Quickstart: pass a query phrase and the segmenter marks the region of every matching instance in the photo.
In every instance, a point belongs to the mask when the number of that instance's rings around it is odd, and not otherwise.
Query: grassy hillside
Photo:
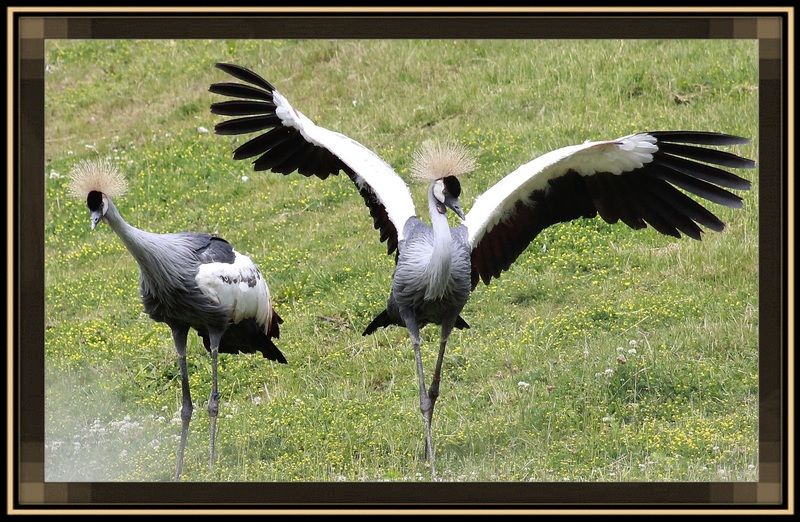
[[[46,51],[46,480],[170,480],[179,431],[180,379],[169,329],[141,313],[136,264],[107,225],[91,233],[86,205],[66,197],[66,175],[79,158],[111,157],[129,177],[130,193],[115,202],[130,223],[155,232],[190,230],[218,233],[261,265],[285,322],[279,345],[291,364],[277,365],[255,356],[220,355],[219,461],[212,474],[207,469],[210,361],[197,337],[191,334],[188,359],[195,409],[187,452],[185,479],[252,481],[427,480],[413,358],[405,330],[394,328],[363,338],[360,332],[385,305],[393,268],[359,195],[345,176],[322,180],[251,171],[248,163],[231,161],[231,150],[245,140],[215,135],[208,84],[228,78],[212,64],[224,60],[251,67],[273,82],[294,106],[321,125],[347,134],[382,155],[407,181],[411,153],[425,138],[457,139],[477,155],[480,168],[463,181],[462,203],[467,211],[477,195],[530,158],[561,146],[648,130],[689,129],[722,131],[755,139],[732,151],[757,159],[757,43],[753,41],[48,41]],[[473,327],[451,336],[434,423],[438,470],[443,479],[459,481],[700,481],[757,480],[758,328],[757,171],[743,173],[754,182],[741,211],[711,205],[729,228],[695,243],[588,219],[547,228],[503,277],[477,289],[462,314]],[[434,364],[439,330],[430,326],[422,332],[426,368]],[[421,209],[425,187],[411,185]]]

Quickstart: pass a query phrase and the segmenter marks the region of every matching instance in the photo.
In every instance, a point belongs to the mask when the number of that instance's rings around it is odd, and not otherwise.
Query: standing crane
[[[242,66],[220,63],[216,67],[244,82],[212,83],[210,92],[239,99],[212,104],[211,113],[236,117],[215,125],[216,134],[231,135],[268,130],[238,147],[232,156],[237,160],[254,158],[253,169],[316,176],[323,179],[343,171],[351,178],[369,209],[381,241],[386,241],[389,255],[397,250],[395,270],[387,306],[366,328],[364,335],[393,324],[407,328],[414,350],[427,458],[435,477],[435,463],[431,429],[433,414],[439,391],[445,347],[453,328],[469,328],[459,313],[481,280],[486,284],[506,271],[539,233],[553,224],[599,215],[608,223],[622,222],[636,230],[651,226],[660,233],[678,238],[683,234],[699,241],[703,226],[718,232],[725,228],[721,220],[678,188],[712,202],[740,209],[743,199],[725,189],[747,190],[750,182],[716,166],[752,168],[755,162],[730,153],[698,145],[713,146],[749,143],[747,139],[714,132],[677,131],[643,132],[608,141],[590,141],[549,152],[517,168],[479,196],[466,216],[459,202],[461,187],[457,177],[475,166],[465,149],[457,146],[425,145],[415,155],[412,173],[430,181],[427,198],[431,227],[419,220],[407,185],[385,161],[353,139],[318,126],[294,108],[269,82]],[[441,325],[439,351],[430,386],[426,391],[420,348],[419,329],[427,323]],[[449,208],[462,220],[462,224],[451,229],[446,214]]]
[[[182,471],[189,424],[193,411],[186,359],[187,336],[190,328],[196,329],[212,359],[212,387],[208,405],[210,422],[209,470],[213,467],[215,456],[216,421],[219,408],[217,373],[217,353],[261,353],[266,359],[286,363],[285,357],[272,341],[279,337],[279,324],[283,322],[272,306],[269,289],[260,271],[250,258],[237,252],[223,238],[201,233],[157,234],[141,230],[127,223],[111,199],[126,192],[127,182],[114,165],[106,161],[82,161],[72,170],[69,191],[73,197],[85,201],[89,209],[92,231],[101,221],[108,224],[119,237],[138,264],[140,271],[140,293],[144,309],[153,320],[165,323],[170,327],[178,358],[182,384],[181,435],[174,480],[179,480]]]

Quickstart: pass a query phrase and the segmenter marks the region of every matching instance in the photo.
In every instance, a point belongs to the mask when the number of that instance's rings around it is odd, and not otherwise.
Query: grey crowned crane
[[[111,199],[125,193],[127,182],[113,164],[106,161],[81,161],[72,171],[69,191],[72,196],[86,202],[89,209],[92,229],[100,222],[106,222],[119,237],[138,264],[140,271],[140,294],[145,310],[153,320],[165,323],[170,327],[179,362],[182,390],[182,428],[174,480],[180,479],[193,406],[190,391],[186,358],[187,337],[190,328],[196,329],[212,359],[212,387],[208,407],[210,419],[209,470],[214,466],[216,423],[219,406],[217,375],[217,353],[260,353],[269,360],[286,363],[285,357],[272,341],[279,337],[279,325],[283,321],[273,308],[267,283],[259,270],[249,257],[237,252],[222,238],[202,233],[157,234],[141,230],[127,223]]]
[[[746,144],[748,139],[712,132],[676,131],[635,133],[618,139],[586,142],[552,151],[517,168],[479,196],[465,217],[459,202],[461,188],[457,176],[474,167],[463,148],[426,145],[416,154],[412,172],[430,181],[427,200],[431,226],[419,220],[407,185],[384,160],[357,142],[341,134],[319,127],[296,109],[270,83],[248,69],[236,65],[219,63],[217,67],[245,83],[212,83],[210,92],[239,99],[212,104],[211,113],[235,118],[216,124],[215,133],[225,135],[266,131],[235,149],[233,157],[237,160],[255,158],[252,168],[286,174],[294,172],[326,178],[343,171],[354,183],[368,207],[381,241],[387,241],[389,255],[397,250],[396,266],[386,309],[367,326],[364,336],[388,325],[406,326],[415,352],[420,404],[424,423],[426,453],[435,476],[434,451],[431,434],[432,417],[439,390],[446,343],[453,328],[469,328],[459,314],[473,289],[506,271],[540,231],[557,223],[599,215],[608,223],[622,222],[635,230],[649,225],[661,233],[679,238],[684,234],[699,241],[704,227],[720,232],[725,225],[712,213],[679,189],[727,207],[741,208],[743,199],[725,189],[748,190],[749,181],[712,165],[752,169],[754,161],[704,146]],[[426,391],[420,348],[419,329],[427,323],[441,325],[440,347],[430,386]],[[463,221],[459,227],[449,228],[446,213],[449,208]]]

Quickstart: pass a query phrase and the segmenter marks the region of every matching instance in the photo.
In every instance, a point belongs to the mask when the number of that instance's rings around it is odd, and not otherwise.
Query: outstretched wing
[[[749,143],[747,139],[713,132],[667,131],[635,134],[611,141],[588,142],[555,150],[519,167],[477,198],[465,221],[472,250],[472,288],[482,279],[485,284],[508,268],[539,232],[556,223],[599,215],[608,223],[622,222],[634,229],[644,228],[649,224],[660,233],[680,238],[682,234],[699,240],[703,231],[699,225],[720,232],[725,225],[712,213],[676,187],[718,204],[735,208],[742,207],[742,198],[720,187],[745,190],[750,187],[749,181],[709,164],[738,168],[754,168],[755,162],[730,153],[694,145],[728,145]]]
[[[234,159],[257,158],[253,161],[254,171],[265,170],[286,174],[296,171],[306,176],[314,175],[322,179],[343,170],[355,184],[368,207],[381,241],[387,241],[388,252],[392,253],[403,238],[403,228],[408,218],[416,215],[409,188],[389,165],[371,151],[348,137],[318,126],[298,111],[268,82],[252,71],[237,65],[217,63],[218,68],[247,83],[215,83],[210,86],[210,92],[240,99],[215,103],[211,107],[211,113],[237,117],[215,125],[215,133],[225,135],[245,134],[267,130],[234,150]]]

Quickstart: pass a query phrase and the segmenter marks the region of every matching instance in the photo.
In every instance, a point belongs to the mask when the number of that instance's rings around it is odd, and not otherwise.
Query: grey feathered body
[[[279,336],[279,323],[283,321],[273,310],[268,332],[251,317],[232,324],[229,311],[221,306],[202,291],[195,279],[201,265],[212,263],[234,263],[236,256],[231,245],[223,239],[209,234],[189,232],[166,234],[152,233],[135,228],[124,221],[112,202],[105,218],[136,260],[140,270],[140,294],[145,311],[153,320],[173,326],[188,326],[196,330],[202,338],[206,349],[210,350],[209,330],[225,332],[220,342],[219,351],[223,353],[254,353],[258,351],[271,360],[287,361],[271,340]]]
[[[437,280],[432,281],[430,271],[435,268],[436,262],[431,263],[434,252],[434,233],[432,228],[416,218],[410,218],[405,227],[405,239],[398,244],[399,253],[386,310],[390,324],[405,326],[399,314],[400,307],[408,307],[413,309],[420,328],[428,323],[441,324],[444,319],[458,315],[468,300],[471,288],[470,281],[471,274],[470,251],[466,227],[460,226],[450,229],[451,239],[449,268]],[[431,284],[441,285],[437,297],[425,299]]]
[[[227,314],[201,291],[194,279],[202,262],[232,262],[233,255],[229,244],[223,240],[204,234],[189,233],[169,234],[141,234],[139,244],[146,242],[148,247],[134,253],[140,269],[140,293],[145,310],[152,319],[160,322],[185,324],[197,329],[213,328],[222,329],[227,326],[228,318]],[[201,261],[201,256],[207,260]]]

